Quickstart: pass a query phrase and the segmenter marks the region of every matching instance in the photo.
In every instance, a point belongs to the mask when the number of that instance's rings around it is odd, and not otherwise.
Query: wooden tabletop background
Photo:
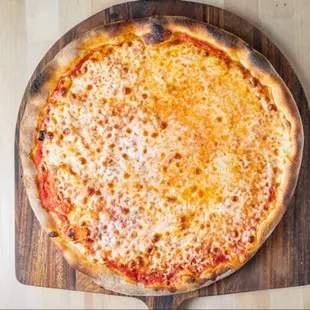
[[[14,132],[16,119],[20,101],[28,80],[38,62],[57,39],[68,30],[81,21],[95,13],[109,6],[126,1],[110,0],[0,0],[0,308],[77,308],[94,309],[98,308],[111,309],[147,309],[141,301],[131,298],[39,288],[23,286],[16,281],[14,268]],[[277,44],[294,68],[303,86],[308,99],[310,99],[310,21],[309,17],[310,9],[310,0],[199,0],[201,2],[222,7],[242,17],[262,30]],[[182,308],[191,309],[212,309],[216,308],[223,309],[258,309],[288,308],[293,309],[310,309],[310,285],[303,287],[291,288],[202,298],[190,300],[183,304]]]

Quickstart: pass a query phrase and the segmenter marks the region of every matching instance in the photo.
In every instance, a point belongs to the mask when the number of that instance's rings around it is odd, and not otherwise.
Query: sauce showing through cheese
[[[72,71],[63,76],[47,102],[43,117],[40,122],[34,157],[37,168],[40,194],[44,207],[52,213],[65,237],[90,261],[114,270],[131,280],[170,288],[181,282],[198,282],[211,275],[220,264],[239,265],[245,261],[247,253],[255,246],[258,228],[275,206],[277,191],[282,179],[282,169],[290,149],[290,125],[275,104],[268,88],[260,84],[247,70],[224,54],[220,54],[206,43],[198,44],[187,36],[182,34],[162,43],[147,45],[140,39],[135,37],[116,45],[103,46],[88,53]]]

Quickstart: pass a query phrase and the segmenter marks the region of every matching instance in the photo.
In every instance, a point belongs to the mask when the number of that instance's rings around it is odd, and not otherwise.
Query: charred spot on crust
[[[49,79],[50,75],[50,67],[44,70],[44,71],[40,73],[32,83],[30,87],[30,94],[31,96],[36,94],[40,89],[43,84]]]
[[[210,277],[210,280],[214,282],[214,280],[215,282],[217,278],[217,274],[216,273],[212,273]]]
[[[271,68],[269,63],[265,57],[261,54],[255,51],[251,48],[248,48],[251,50],[250,54],[249,59],[253,66],[260,68],[263,71],[269,73],[271,72]]]
[[[189,277],[187,280],[188,283],[195,283],[196,281],[197,280],[193,277]]]
[[[229,48],[235,48],[239,46],[240,39],[239,39],[235,36],[225,32],[223,29],[218,28],[208,25],[207,28],[208,32],[212,37],[225,46]]]
[[[151,33],[146,35],[144,39],[146,44],[157,43],[159,43],[163,41],[164,39],[164,28],[161,22],[159,21],[154,21],[151,26]]]
[[[58,233],[54,231],[50,231],[52,232],[49,232],[48,236],[51,238],[53,238],[58,237]]]
[[[42,80],[40,78],[40,74],[39,77],[36,79],[35,79],[30,88],[30,94],[36,93],[39,89],[42,84]]]
[[[146,44],[154,44],[162,42],[168,37],[171,35],[171,32],[168,30],[164,28],[164,22],[165,21],[156,19],[157,20],[152,21],[151,28],[151,33],[148,34],[144,36],[144,40]]]
[[[39,135],[38,141],[39,139],[39,141],[43,141],[45,138],[46,134],[44,130],[40,130]]]
[[[73,229],[71,228],[69,228],[67,232],[67,236],[73,240],[75,240],[75,233]]]

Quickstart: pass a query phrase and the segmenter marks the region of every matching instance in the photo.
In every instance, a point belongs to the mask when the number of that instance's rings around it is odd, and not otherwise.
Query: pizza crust
[[[88,49],[96,47],[105,43],[115,43],[122,34],[133,33],[144,38],[147,45],[163,41],[170,34],[176,32],[182,32],[201,40],[207,41],[216,47],[228,53],[233,60],[240,61],[262,84],[267,85],[272,89],[272,94],[277,105],[282,111],[291,124],[292,139],[293,145],[291,159],[283,168],[284,172],[276,207],[270,214],[258,232],[258,238],[255,248],[246,258],[245,263],[253,256],[274,229],[282,217],[294,192],[296,185],[301,162],[303,146],[303,130],[301,120],[296,103],[286,85],[266,58],[236,36],[214,26],[182,17],[153,17],[143,19],[124,22],[99,27],[86,33],[63,48],[56,56],[43,70],[30,87],[29,92],[26,96],[26,107],[20,128],[20,153],[23,169],[23,179],[31,206],[42,226],[48,232],[56,231],[58,236],[52,239],[70,265],[76,269],[88,275],[98,284],[112,291],[132,295],[164,295],[188,292],[208,285],[231,274],[243,265],[233,266],[222,263],[213,274],[200,283],[187,283],[173,290],[148,288],[141,284],[137,284],[126,281],[123,277],[108,269],[98,268],[88,262],[79,252],[72,242],[68,242],[57,228],[51,215],[44,209],[38,196],[36,180],[36,169],[30,155],[35,139],[38,118],[50,93],[54,89],[59,78],[83,56]]]

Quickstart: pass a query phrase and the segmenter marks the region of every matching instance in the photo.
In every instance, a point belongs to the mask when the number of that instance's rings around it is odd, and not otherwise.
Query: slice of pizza
[[[97,28],[69,44],[49,63],[31,86],[20,132],[20,147],[24,182],[32,208],[40,222],[71,265],[92,277],[94,281],[108,289],[126,294],[147,295],[159,295],[185,292],[205,286],[234,272],[250,259],[274,229],[284,213],[295,188],[301,161],[303,145],[303,131],[298,109],[290,92],[268,61],[239,38],[213,26],[181,17],[162,17],[130,21]]]

